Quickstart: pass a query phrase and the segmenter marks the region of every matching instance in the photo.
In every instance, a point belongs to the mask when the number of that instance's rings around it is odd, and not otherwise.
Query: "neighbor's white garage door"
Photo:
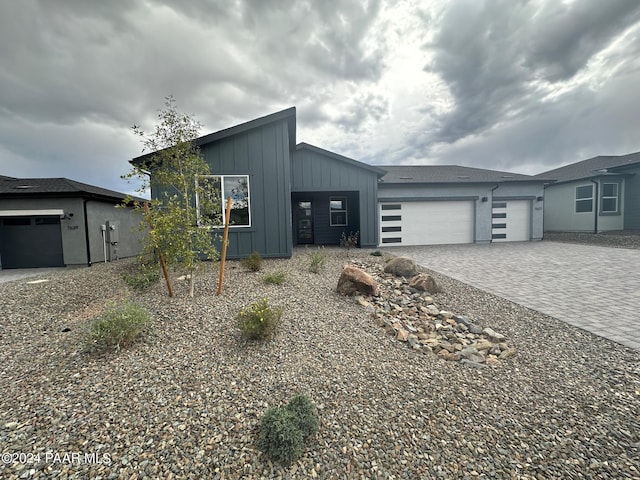
[[[443,244],[474,243],[474,201],[416,201],[414,202],[386,202],[380,203],[380,241],[382,245],[420,245]]]
[[[510,200],[508,201],[494,201],[492,207],[492,242],[519,241],[530,241],[531,204],[531,200]]]

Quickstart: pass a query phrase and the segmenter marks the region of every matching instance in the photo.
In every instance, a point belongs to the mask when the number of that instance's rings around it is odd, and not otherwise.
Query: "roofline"
[[[284,120],[288,120],[289,140],[290,151],[294,151],[296,139],[296,107],[295,106],[277,112],[230,127],[196,138],[195,143],[198,147],[241,133],[275,122]],[[144,160],[152,157],[157,152],[152,152],[133,158],[129,162],[133,164],[142,164]]]
[[[512,180],[473,180],[463,181],[459,180],[443,181],[386,181],[384,180],[380,182],[380,185],[409,185],[407,184],[416,185],[450,185],[454,184],[471,185],[477,184],[488,185],[501,185],[515,183],[535,183],[550,184],[556,181],[549,179],[514,179]]]
[[[375,173],[379,177],[381,177],[388,173],[386,170],[373,166],[327,150],[321,148],[301,141],[296,147],[296,151],[305,149],[341,161],[345,162],[359,168]]]
[[[123,195],[117,197],[83,191],[72,191],[68,192],[49,192],[9,193],[0,193],[0,199],[31,198],[68,198],[72,197],[105,201],[112,203],[124,203],[128,196],[123,194]],[[146,202],[150,200],[139,197],[131,197],[131,202],[136,201],[141,201]]]
[[[563,180],[552,181],[552,184],[562,184],[574,182],[585,181],[589,181],[600,178],[604,178],[613,176],[622,177],[631,177],[635,176],[635,173],[611,172],[601,172],[593,175],[585,176]]]
[[[66,191],[49,191],[33,192],[28,190],[24,190],[15,192],[4,192],[0,193],[0,198],[6,199],[9,198],[51,198],[74,197],[89,198],[110,201],[110,202],[115,200],[121,203],[129,197],[132,201],[149,201],[140,197],[131,196],[127,194],[77,181],[64,177],[36,177],[34,178],[13,178],[8,181],[37,181],[58,180],[66,182],[78,190]],[[105,192],[93,192],[89,189],[98,189]]]

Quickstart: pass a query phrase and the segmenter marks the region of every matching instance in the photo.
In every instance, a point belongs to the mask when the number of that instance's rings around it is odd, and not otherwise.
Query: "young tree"
[[[151,189],[152,196],[148,210],[141,202],[134,202],[134,207],[144,215],[144,225],[151,227],[144,244],[147,253],[161,252],[168,263],[182,269],[190,278],[189,295],[194,296],[194,275],[201,258],[216,259],[218,254],[212,242],[213,238],[209,227],[215,223],[220,224],[220,202],[216,193],[211,190],[211,182],[203,181],[211,173],[196,144],[201,125],[192,116],[178,112],[174,98],[170,96],[165,99],[165,109],[159,112],[157,124],[153,133],[147,134],[139,126],[133,125],[133,132],[142,139],[143,152],[150,152],[132,166],[132,170],[122,177],[129,180],[137,179],[141,185],[137,191],[141,193]],[[204,216],[198,212],[208,212]]]

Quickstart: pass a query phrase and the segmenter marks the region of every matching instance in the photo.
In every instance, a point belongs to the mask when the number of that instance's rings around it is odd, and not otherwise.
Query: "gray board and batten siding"
[[[295,201],[308,199],[313,201],[315,244],[339,244],[342,233],[359,232],[359,242],[361,247],[375,247],[378,241],[377,188],[379,179],[385,174],[384,170],[363,163],[305,143],[300,143],[292,155],[291,170],[291,189],[295,207]],[[347,225],[331,226],[329,221],[330,209],[329,200],[333,199],[345,198],[347,202]]]
[[[288,109],[198,138],[196,142],[206,163],[209,165],[212,175],[248,176],[250,224],[246,226],[230,226],[227,257],[232,259],[245,257],[257,250],[263,257],[289,257],[292,253],[291,196],[289,180],[290,176],[290,151],[295,148],[295,106]],[[221,250],[223,228],[213,228],[212,238],[217,250]],[[152,155],[146,155],[132,160],[133,163],[142,163]],[[157,198],[157,192],[152,191],[152,195]]]

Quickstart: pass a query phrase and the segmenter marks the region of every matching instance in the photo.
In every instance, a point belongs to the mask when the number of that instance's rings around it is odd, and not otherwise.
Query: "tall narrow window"
[[[250,212],[250,192],[248,175],[225,175],[221,176],[207,176],[199,177],[198,183],[202,190],[201,194],[197,196],[198,210],[198,215],[208,217],[214,226],[224,226],[224,211],[228,197],[231,197],[231,207],[229,225],[233,227],[246,227],[251,225]]]
[[[618,213],[619,195],[619,183],[602,183],[602,198],[601,213]]]
[[[347,201],[346,197],[330,197],[330,226],[346,226],[348,222],[347,219],[348,214],[347,209]]]
[[[593,211],[593,185],[584,185],[576,187],[575,200],[575,213],[585,213]]]

